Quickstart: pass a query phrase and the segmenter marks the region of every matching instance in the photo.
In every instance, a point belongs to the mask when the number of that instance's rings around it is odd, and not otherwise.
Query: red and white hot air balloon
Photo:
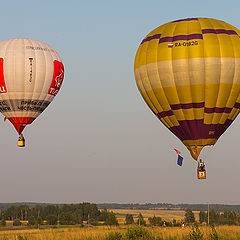
[[[20,136],[19,139],[18,146],[24,146],[25,144],[22,132],[26,125],[31,124],[45,109],[49,105],[60,89],[63,81],[64,73],[64,69],[63,64],[57,52],[47,44],[40,41],[29,39],[11,39],[0,42],[0,111],[13,125]]]

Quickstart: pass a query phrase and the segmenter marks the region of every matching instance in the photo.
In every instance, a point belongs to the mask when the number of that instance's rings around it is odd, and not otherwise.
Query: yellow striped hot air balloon
[[[165,126],[174,134],[179,138],[188,149],[196,161],[203,147],[209,145],[214,145],[218,139],[231,124],[238,115],[240,106],[240,31],[235,27],[225,22],[219,20],[207,18],[189,18],[170,22],[162,25],[151,32],[144,38],[139,47],[136,55],[134,67],[136,80],[139,91],[147,104]]]

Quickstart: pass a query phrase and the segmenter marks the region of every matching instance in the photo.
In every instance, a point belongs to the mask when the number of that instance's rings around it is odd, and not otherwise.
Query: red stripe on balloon
[[[4,61],[3,58],[0,58],[0,93],[5,93],[7,92],[4,76],[4,72],[3,65]]]
[[[7,119],[12,123],[16,130],[19,134],[20,135],[23,130],[24,129],[26,125],[31,124],[35,119],[36,118],[28,117],[11,117]]]

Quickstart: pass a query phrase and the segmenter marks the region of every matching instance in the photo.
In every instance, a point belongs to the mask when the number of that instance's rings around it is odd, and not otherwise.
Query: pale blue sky
[[[0,16],[1,28],[0,41],[11,38],[25,37],[43,41],[54,47],[60,55],[65,66],[65,78],[61,91],[52,103],[36,121],[25,129],[26,148],[20,149],[16,147],[17,134],[9,122],[0,122],[1,145],[0,192],[0,202],[32,201],[41,202],[117,202],[127,203],[134,202],[205,203],[209,201],[213,203],[240,204],[240,191],[237,184],[240,180],[240,166],[238,146],[240,120],[238,119],[222,137],[208,156],[207,161],[207,181],[197,181],[195,163],[181,142],[164,127],[148,108],[142,99],[136,87],[133,71],[133,65],[136,51],[143,38],[152,30],[162,24],[172,20],[189,17],[211,17],[223,20],[237,27],[240,25],[240,1],[221,1],[217,0],[207,1],[172,1],[108,0],[63,1],[59,0],[43,1],[10,0],[1,2],[1,12]],[[176,155],[173,146],[182,151],[185,159],[182,169],[176,165]]]

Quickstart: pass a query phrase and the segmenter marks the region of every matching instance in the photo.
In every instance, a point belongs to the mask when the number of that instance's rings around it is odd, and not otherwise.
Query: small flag
[[[168,44],[168,48],[173,48],[173,44]]]
[[[177,164],[180,166],[182,166],[183,161],[183,157],[179,155],[178,154]]]
[[[180,150],[174,149],[178,155],[179,154],[182,152],[178,151]]]
[[[4,123],[7,119],[7,117],[4,117]]]

